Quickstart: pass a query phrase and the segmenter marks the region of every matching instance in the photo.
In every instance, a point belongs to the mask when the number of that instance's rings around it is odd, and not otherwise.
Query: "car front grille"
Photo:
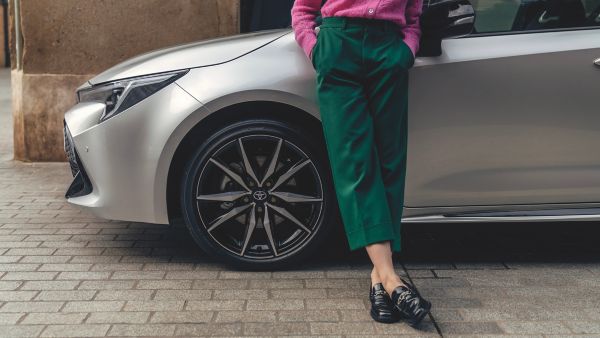
[[[74,178],[80,170],[78,162],[77,157],[73,143],[71,134],[65,122],[64,123],[64,149],[70,165],[70,169]]]
[[[74,145],[72,136],[66,123],[66,121],[63,121],[64,126],[63,130],[64,136],[64,149],[69,162],[70,168],[74,179],[70,186],[65,194],[65,198],[76,197],[86,195],[92,192],[92,185],[82,165]]]

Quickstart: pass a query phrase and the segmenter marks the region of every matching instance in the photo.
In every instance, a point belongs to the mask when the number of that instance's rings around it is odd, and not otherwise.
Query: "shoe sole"
[[[406,320],[411,327],[416,328],[421,322],[430,312],[431,308],[431,303],[426,301],[423,312],[422,310],[417,317],[410,319]]]
[[[373,308],[371,308],[370,313],[371,316],[375,321],[383,323],[393,323],[398,322],[401,318],[400,316],[392,317],[381,317],[377,315]]]

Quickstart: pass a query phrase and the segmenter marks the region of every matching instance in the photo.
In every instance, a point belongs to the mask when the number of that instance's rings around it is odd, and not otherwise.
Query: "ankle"
[[[378,283],[381,283],[382,281],[379,275],[375,269],[374,267],[371,273],[371,286],[373,286]]]
[[[391,295],[392,291],[397,287],[405,284],[400,280],[400,278],[401,277],[396,274],[392,274],[387,276],[382,277],[382,283],[387,292]]]

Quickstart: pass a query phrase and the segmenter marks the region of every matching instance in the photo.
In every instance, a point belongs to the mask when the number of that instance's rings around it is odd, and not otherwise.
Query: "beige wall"
[[[239,33],[239,0],[106,0],[102,1],[82,0],[12,0],[10,13],[14,15],[15,1],[20,1],[20,12],[22,39],[21,55],[18,68],[16,62],[12,62],[13,99],[15,131],[15,158],[20,160],[41,161],[65,161],[63,150],[62,121],[64,112],[75,103],[74,89],[90,77],[123,60],[146,51],[173,45],[206,39],[214,37]],[[13,47],[15,40],[15,28],[12,24],[11,33]],[[16,61],[16,48],[11,47],[11,58]]]
[[[5,63],[5,43],[4,38],[5,34],[4,29],[4,17],[3,13],[2,6],[0,6],[0,67],[4,67]]]

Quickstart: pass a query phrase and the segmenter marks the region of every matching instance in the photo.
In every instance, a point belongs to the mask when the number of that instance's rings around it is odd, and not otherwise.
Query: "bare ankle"
[[[371,286],[373,286],[378,283],[382,282],[382,281],[375,267],[374,266],[371,272]]]
[[[387,292],[391,295],[391,293],[396,287],[400,285],[404,285],[404,284],[401,280],[399,275],[395,274],[391,274],[386,276],[382,277],[382,283]]]

